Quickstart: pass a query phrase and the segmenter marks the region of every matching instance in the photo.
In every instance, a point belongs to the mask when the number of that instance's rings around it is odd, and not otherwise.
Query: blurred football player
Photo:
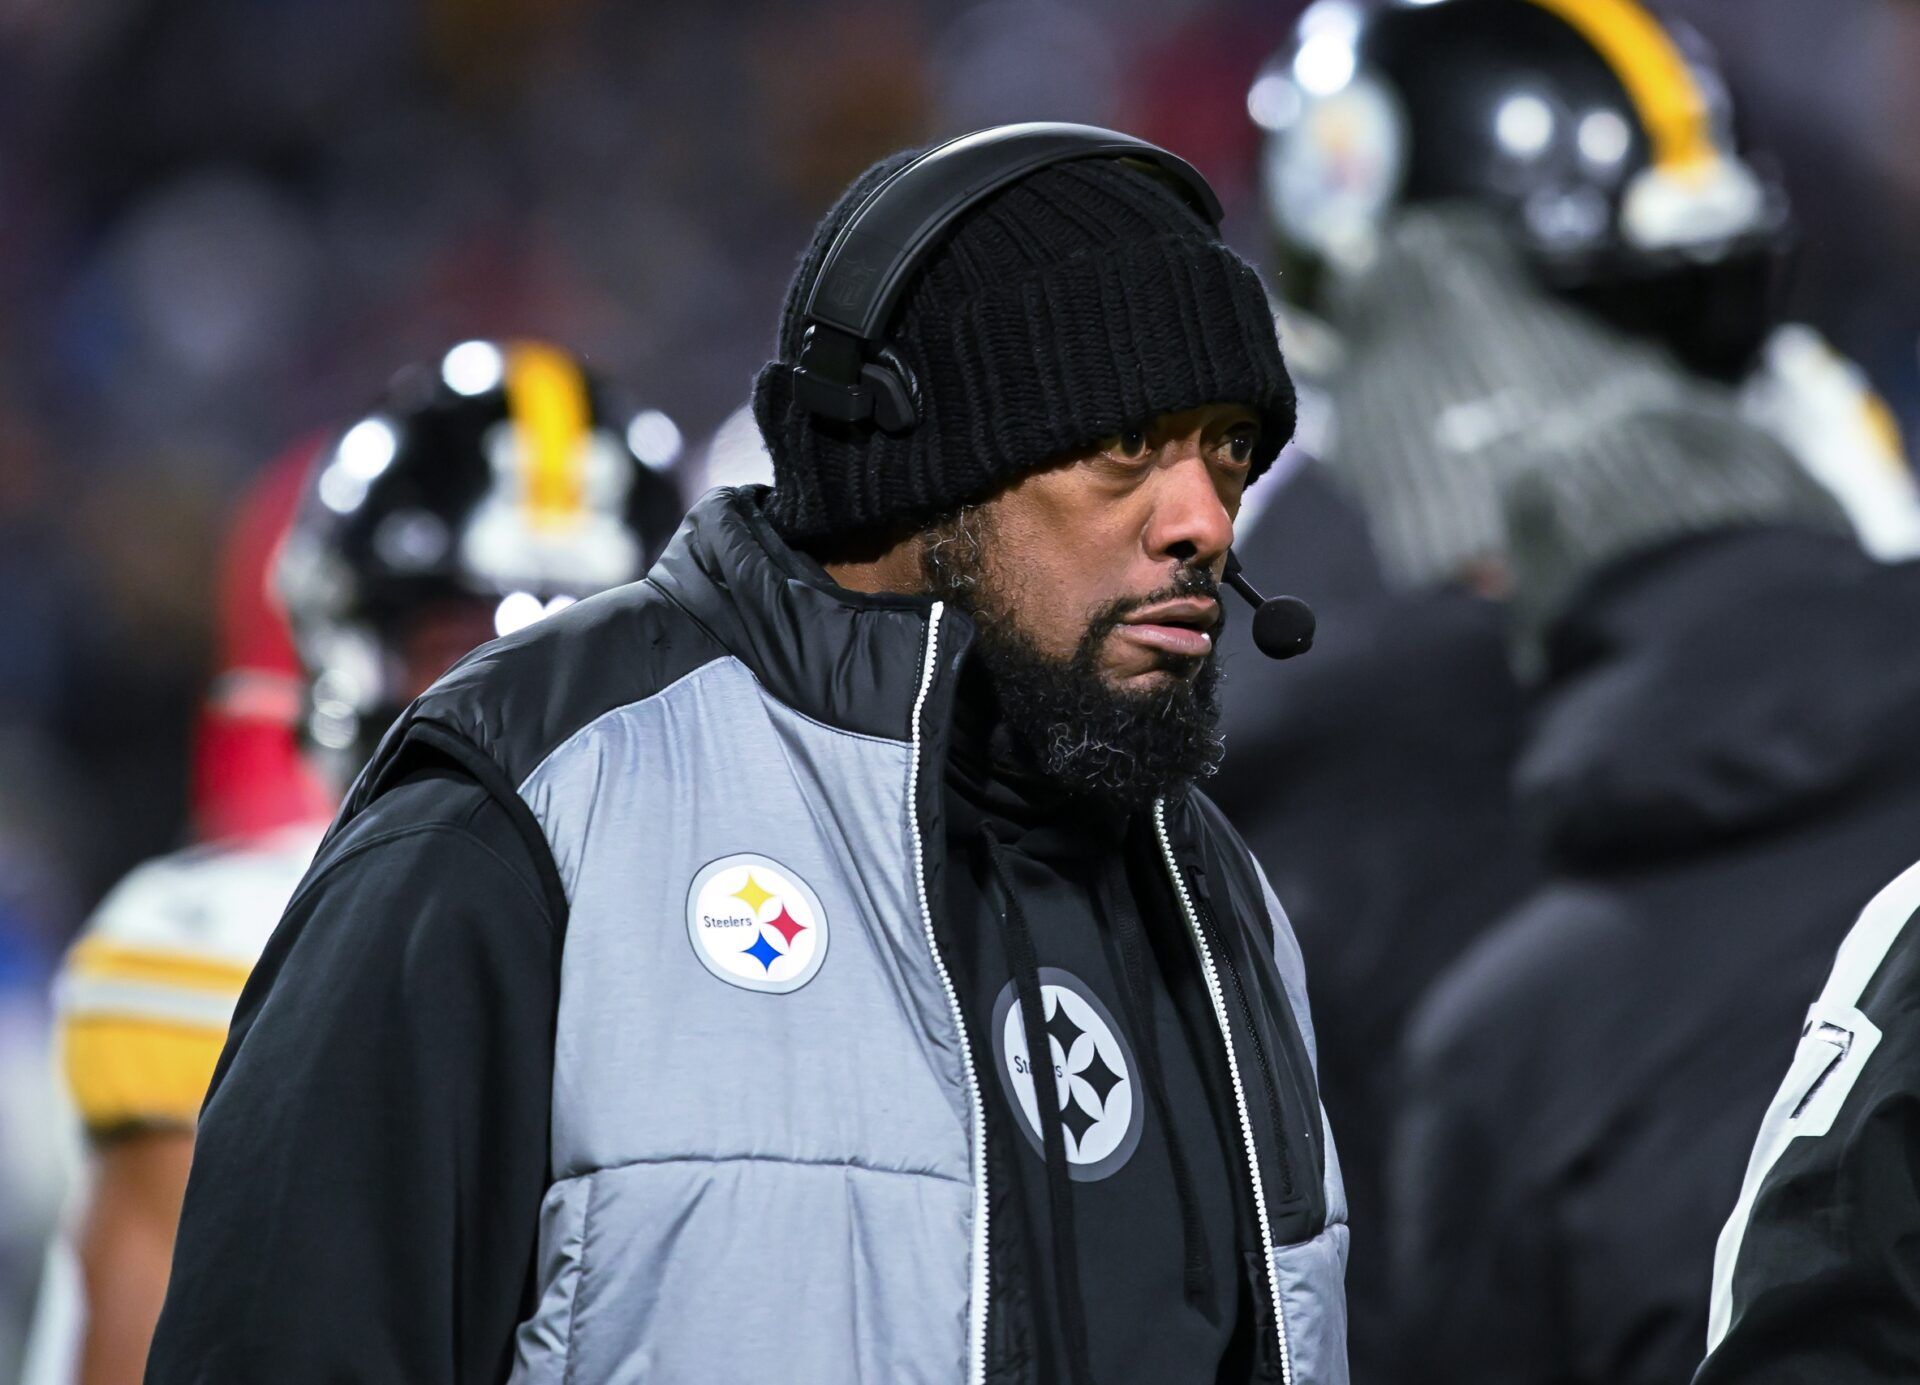
[[[1500,499],[1507,481],[1565,435],[1608,437],[1611,423],[1674,391],[1713,393],[1776,439],[1841,501],[1870,551],[1891,559],[1920,548],[1920,508],[1889,417],[1860,374],[1808,328],[1775,320],[1792,228],[1787,202],[1764,157],[1743,142],[1725,82],[1704,45],[1633,0],[1321,0],[1254,81],[1247,106],[1263,133],[1261,179],[1279,274],[1281,336],[1301,397],[1301,437],[1311,455],[1236,528],[1236,548],[1250,569],[1313,600],[1322,620],[1316,657],[1282,673],[1256,659],[1235,664],[1226,695],[1230,749],[1216,794],[1274,870],[1314,975],[1325,1042],[1324,1099],[1340,1130],[1354,1226],[1349,1284],[1355,1380],[1379,1379],[1387,1309],[1386,1128],[1396,1106],[1394,1053],[1411,1007],[1437,974],[1534,883],[1539,868],[1508,788],[1524,725],[1523,693],[1509,671],[1505,600],[1511,583]]]
[[[35,1381],[137,1382],[165,1291],[198,1114],[243,983],[317,848],[334,803],[401,708],[466,651],[586,596],[642,575],[682,511],[670,470],[681,448],[677,427],[659,410],[630,411],[571,355],[546,343],[470,341],[400,374],[378,406],[322,446],[291,455],[268,471],[239,518],[222,601],[228,664],[214,684],[196,772],[199,846],[143,864],[106,897],[68,956],[57,990],[65,1073],[93,1155],[76,1241],[80,1312],[44,1305]],[[74,1362],[57,1339],[79,1330]]]

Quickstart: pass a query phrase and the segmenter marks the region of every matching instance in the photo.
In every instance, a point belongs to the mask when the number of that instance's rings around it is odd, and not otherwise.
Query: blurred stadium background
[[[104,889],[136,861],[180,843],[186,813],[188,731],[209,670],[217,535],[243,482],[295,437],[365,405],[396,365],[464,337],[538,335],[569,344],[673,420],[694,446],[738,405],[765,354],[792,258],[834,191],[880,153],[1001,120],[1059,118],[1114,125],[1175,148],[1216,182],[1238,248],[1264,260],[1246,87],[1300,5],[1163,0],[888,0],[601,3],[597,0],[0,0],[0,811],[0,1380],[10,1369],[59,1180],[45,1146],[44,984],[63,944]],[[1920,261],[1912,255],[1920,214],[1920,5],[1890,0],[1687,0],[1669,5],[1718,45],[1761,144],[1776,152],[1804,232],[1788,310],[1865,365],[1911,435],[1920,418]]]

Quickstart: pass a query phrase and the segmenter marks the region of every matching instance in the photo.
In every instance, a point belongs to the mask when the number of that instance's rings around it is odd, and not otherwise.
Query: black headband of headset
[[[846,422],[872,418],[888,432],[911,427],[916,415],[912,382],[883,341],[896,301],[924,257],[954,221],[992,193],[1046,166],[1077,159],[1103,157],[1131,161],[1166,180],[1210,226],[1217,226],[1222,214],[1218,199],[1205,179],[1188,162],[1146,141],[1099,127],[1059,122],[1032,122],[994,127],[957,138],[924,153],[885,180],[861,201],[831,244],[810,289],[804,311],[808,323],[799,361],[792,369],[795,401],[813,413]]]

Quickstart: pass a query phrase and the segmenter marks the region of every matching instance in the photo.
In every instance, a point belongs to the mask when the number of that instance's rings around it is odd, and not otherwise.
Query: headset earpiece
[[[845,423],[869,421],[886,433],[895,434],[907,431],[918,421],[919,390],[911,371],[889,346],[879,347],[873,360],[862,360],[858,341],[834,328],[816,324],[806,328],[799,361],[791,373],[796,401],[817,416]],[[843,383],[854,378],[858,384]]]
[[[870,397],[873,421],[880,430],[891,435],[909,431],[918,422],[920,398],[918,383],[912,372],[890,346],[882,346],[876,353],[877,360],[862,364],[861,380]]]
[[[849,423],[863,421],[873,415],[871,396],[861,385],[847,382],[861,379],[862,365],[859,340],[845,332],[818,322],[806,327],[798,360],[790,372],[795,401],[814,415],[834,421]]]

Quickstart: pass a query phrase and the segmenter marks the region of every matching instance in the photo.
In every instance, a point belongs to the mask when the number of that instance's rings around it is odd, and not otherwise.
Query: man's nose
[[[1164,467],[1147,538],[1150,556],[1214,568],[1223,560],[1233,541],[1233,518],[1220,494],[1211,470],[1196,450]]]

